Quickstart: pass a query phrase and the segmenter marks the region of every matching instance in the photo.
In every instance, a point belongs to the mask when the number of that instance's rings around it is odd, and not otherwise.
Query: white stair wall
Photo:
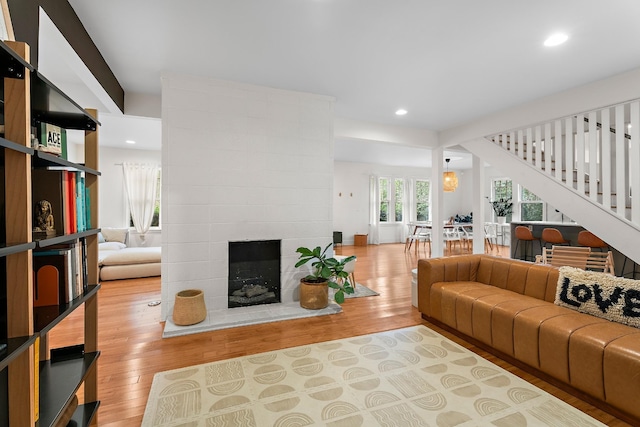
[[[533,158],[524,153],[520,156],[485,138],[480,138],[460,144],[467,150],[512,178],[595,234],[602,237],[613,247],[634,261],[640,263],[640,224],[603,205],[597,198],[581,195],[579,191],[589,191],[589,183],[578,183],[578,190],[564,183],[559,173],[557,178],[551,167],[545,168],[540,157],[532,163],[527,162],[523,157]],[[585,173],[579,167],[578,175]]]

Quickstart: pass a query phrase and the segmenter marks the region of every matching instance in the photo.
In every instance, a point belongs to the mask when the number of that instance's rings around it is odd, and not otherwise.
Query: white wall
[[[402,178],[406,180],[419,179],[430,180],[431,168],[411,168],[362,163],[344,162],[335,161],[334,166],[333,211],[333,230],[343,232],[343,244],[348,245],[354,244],[354,234],[369,234],[369,176],[374,175],[392,178]],[[444,194],[445,214],[447,218],[459,214],[469,214],[471,210],[471,171],[456,171],[459,178],[459,188],[454,192]],[[380,243],[388,243],[403,242],[404,224],[381,224],[380,229]]]
[[[575,114],[627,101],[633,99],[640,98],[640,68],[545,97],[531,102],[489,115],[475,121],[440,132],[438,136],[440,144],[444,146],[454,145],[500,132]]]
[[[228,242],[235,241],[279,239],[282,243],[281,288],[282,302],[296,302],[299,279],[305,272],[294,269],[297,258],[295,250],[300,246],[313,247],[332,242],[333,132],[333,98],[206,78],[166,73],[162,79],[162,117],[163,133],[162,160],[163,176],[162,199],[163,224],[162,247],[162,317],[166,318],[172,309],[175,293],[188,288],[203,289],[208,310],[225,310],[228,305]]]

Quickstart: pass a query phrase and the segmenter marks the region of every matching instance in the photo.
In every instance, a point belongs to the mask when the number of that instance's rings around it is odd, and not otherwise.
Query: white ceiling
[[[160,74],[164,71],[202,75],[273,87],[334,96],[336,117],[440,131],[544,96],[640,67],[640,0],[547,0],[525,1],[503,0],[395,0],[187,0],[183,1],[149,0],[68,0],[127,94],[160,94]],[[375,150],[380,143],[362,147],[353,141],[337,141],[336,154],[341,156],[358,149]],[[557,30],[569,34],[568,42],[552,49],[542,46],[545,38]],[[404,117],[395,116],[393,112],[401,106],[410,112]],[[383,161],[396,156],[372,153]],[[404,157],[415,158],[415,152],[406,148]],[[102,139],[109,139],[110,130],[103,127]]]

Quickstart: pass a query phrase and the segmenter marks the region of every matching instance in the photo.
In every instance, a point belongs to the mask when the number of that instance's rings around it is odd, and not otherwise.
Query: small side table
[[[368,234],[355,234],[354,237],[354,246],[367,246],[368,242]]]

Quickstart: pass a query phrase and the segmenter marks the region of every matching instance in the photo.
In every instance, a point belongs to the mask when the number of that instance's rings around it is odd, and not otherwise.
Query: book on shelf
[[[67,189],[66,197],[67,209],[67,219],[68,225],[67,229],[69,234],[78,232],[77,226],[76,189],[76,183],[75,172],[68,171],[64,171],[67,175],[66,179]]]
[[[32,172],[32,197],[34,205],[34,240],[39,240],[57,235],[71,234],[84,231],[91,227],[87,220],[90,215],[88,191],[85,187],[85,179],[81,171],[51,170],[34,168]],[[40,200],[46,200],[50,203],[54,226],[54,233],[36,232],[37,206]]]
[[[33,252],[34,284],[34,307],[68,303],[84,293],[85,286],[83,248],[81,243],[77,241],[75,243],[48,248],[47,250]]]
[[[59,156],[64,159],[67,159],[67,138],[66,129],[60,127],[55,125],[43,122],[39,122],[36,126],[36,131],[32,132],[34,137],[32,139],[32,148],[55,155]]]
[[[77,229],[78,232],[82,232],[87,230],[85,218],[85,179],[81,172],[75,173],[76,183],[76,207]]]
[[[39,420],[39,398],[40,390],[39,386],[40,380],[39,368],[40,364],[40,336],[36,336],[34,344],[34,407],[34,420],[37,421]]]

